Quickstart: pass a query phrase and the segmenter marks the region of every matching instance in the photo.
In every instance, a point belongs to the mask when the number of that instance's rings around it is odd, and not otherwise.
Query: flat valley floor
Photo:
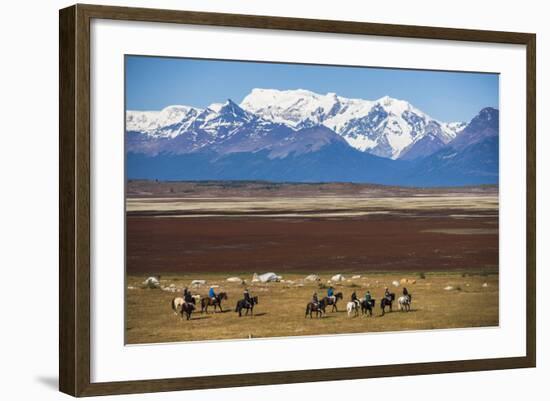
[[[464,188],[421,189],[348,184],[277,184],[257,182],[203,182],[199,183],[130,181],[127,186],[127,258],[126,343],[154,343],[158,342],[325,334],[493,326],[498,325],[498,188],[493,186]],[[314,291],[325,294],[328,280],[338,272],[347,278],[334,288],[344,293],[343,311],[353,291],[362,297],[368,288],[378,302],[373,317],[348,318],[345,312],[329,312],[323,319],[304,319],[305,307]],[[191,321],[183,321],[172,313],[169,301],[194,279],[205,279],[208,285],[192,290],[204,296],[211,284],[230,294],[223,313],[194,314]],[[407,287],[413,295],[412,312],[380,315],[379,302],[386,285],[400,295],[403,286],[394,287],[391,282],[409,279]],[[246,285],[260,300],[255,317],[238,317],[233,310]],[[262,284],[250,282],[253,273],[275,272],[283,277],[283,282]],[[166,289],[143,289],[140,284],[150,275],[161,275],[161,285]],[[311,273],[321,275],[321,282],[307,282],[303,279]],[[245,285],[226,282],[227,277],[238,276],[246,281]]]

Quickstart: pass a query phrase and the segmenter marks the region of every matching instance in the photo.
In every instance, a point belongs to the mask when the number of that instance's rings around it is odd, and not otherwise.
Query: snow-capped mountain
[[[296,129],[318,125],[324,125],[342,136],[352,147],[378,156],[396,159],[400,157],[403,151],[427,135],[427,127],[436,123],[439,129],[430,131],[441,143],[446,144],[455,138],[460,129],[464,127],[464,123],[441,123],[405,101],[386,96],[376,100],[351,99],[338,96],[334,93],[322,95],[304,89],[294,90],[255,89],[239,104],[242,108],[267,120],[284,124]]]
[[[239,105],[230,100],[224,103],[215,103],[204,109],[187,106],[170,106],[160,111],[128,111],[126,117],[126,129],[128,133],[145,135],[147,139],[175,138],[185,134],[187,138],[178,140],[179,146],[175,152],[195,151],[211,145],[223,152],[222,143],[240,130],[255,130],[264,143],[269,141],[268,133],[285,126],[295,131],[322,125],[337,133],[353,148],[379,156],[394,159],[403,157],[409,159],[425,155],[440,148],[453,140],[466,124],[457,122],[447,123],[439,122],[405,101],[386,96],[377,100],[349,99],[330,93],[323,95],[302,89],[281,91],[272,89],[253,89]],[[243,141],[238,149],[251,149]],[[157,146],[147,143],[147,148],[159,150]],[[145,146],[145,140],[142,136],[138,142]],[[278,140],[280,136],[276,135],[270,139]]]
[[[420,185],[424,186],[445,185],[489,184],[498,182],[498,110],[485,108],[468,124],[444,124],[422,115],[405,102],[387,98],[373,103],[366,116],[360,117],[359,101],[354,100],[355,118],[346,120],[343,116],[351,112],[333,107],[332,112],[325,113],[323,108],[301,120],[287,112],[284,120],[245,110],[230,100],[222,104],[213,104],[204,109],[182,106],[172,106],[159,112],[127,112],[126,169],[128,179],[138,178],[172,180],[209,180],[216,179],[292,181],[296,182],[329,181],[364,182],[397,185]],[[404,124],[409,128],[406,132],[415,139],[402,149],[398,160],[371,154],[371,149],[392,149],[392,135],[404,134],[399,126]],[[351,134],[356,134],[358,141],[372,141],[376,145],[364,151],[350,144]],[[347,130],[348,136],[335,132]],[[339,100],[340,106],[345,107],[343,100]],[[327,121],[335,123],[328,128]],[[381,135],[375,136],[378,128]]]
[[[200,109],[188,106],[174,105],[176,106],[169,106],[160,111],[126,111],[126,132],[137,132],[146,133],[151,136],[162,138],[167,137],[173,138],[186,130],[191,125],[202,110]]]

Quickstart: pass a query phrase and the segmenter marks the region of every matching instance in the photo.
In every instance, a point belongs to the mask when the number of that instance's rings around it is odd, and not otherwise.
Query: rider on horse
[[[407,296],[405,297],[409,296],[409,293],[406,287],[404,287],[403,290],[403,296]]]
[[[215,291],[213,286],[211,286],[209,290],[208,296],[214,301],[216,300],[216,296]]]
[[[331,286],[330,286],[327,291],[327,297],[333,301],[331,302],[335,302],[336,300],[336,298],[334,294],[334,288]]]
[[[359,304],[359,302],[356,292],[354,291],[351,296],[351,301],[357,303],[355,304]]]
[[[185,287],[183,293],[184,302],[188,304],[192,304],[193,303],[193,299],[190,289],[189,291],[187,287]]]
[[[247,305],[252,305],[252,299],[250,295],[249,290],[246,288],[244,291],[243,296],[245,303],[249,304]]]
[[[367,305],[370,304],[370,303],[372,299],[372,295],[371,297],[370,291],[367,290],[366,294],[365,295],[364,299]]]
[[[314,292],[312,297],[312,301],[311,302],[315,305],[317,306],[319,304],[319,300],[318,297],[317,292]]]
[[[391,293],[389,291],[388,287],[385,287],[385,291],[384,296],[388,301],[391,301],[392,300]]]

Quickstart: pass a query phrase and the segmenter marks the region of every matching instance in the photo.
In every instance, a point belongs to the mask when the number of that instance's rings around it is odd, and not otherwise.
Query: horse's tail
[[[176,307],[175,302],[176,298],[173,298],[171,302],[171,304],[173,311],[176,311]]]
[[[307,317],[310,311],[310,304],[307,304],[305,313],[305,317]]]
[[[237,302],[235,309],[235,312],[238,312],[239,307],[240,303],[241,302]]]

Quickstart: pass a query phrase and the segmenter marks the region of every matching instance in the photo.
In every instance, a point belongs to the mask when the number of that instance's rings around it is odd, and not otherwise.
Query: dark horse
[[[329,297],[325,297],[322,299],[325,305],[332,305],[332,312],[337,311],[338,311],[337,307],[337,303],[339,299],[343,299],[343,295],[342,292],[339,292],[334,295],[334,298]]]
[[[309,302],[306,307],[305,316],[307,318],[308,314],[311,319],[312,317],[312,313],[316,311],[316,316],[319,317],[326,313],[325,309],[326,307],[325,300],[323,299],[316,304],[312,302]]]
[[[185,313],[186,319],[186,320],[190,320],[192,312],[195,310],[195,305],[192,303],[185,303],[182,305],[181,312],[182,319]]]
[[[361,303],[361,313],[364,314],[368,313],[370,317],[371,315],[372,317],[372,311],[375,305],[375,301],[374,299],[370,299],[370,301],[362,300]]]
[[[242,315],[242,309],[246,309],[245,315],[248,315],[249,311],[251,312],[251,316],[253,316],[253,312],[254,306],[258,304],[258,296],[255,296],[250,298],[250,302],[243,299],[239,300],[236,305],[235,312],[238,312],[240,318]]]
[[[385,313],[385,307],[388,306],[389,306],[390,312],[392,312],[392,306],[393,302],[395,299],[395,293],[390,293],[388,297],[383,297],[380,303],[380,304],[382,312],[382,317]]]
[[[225,292],[221,292],[215,296],[215,298],[206,297],[201,299],[201,313],[203,312],[207,312],[208,310],[208,306],[214,305],[214,311],[216,311],[216,307],[218,307],[221,313],[222,312],[223,312],[222,306],[221,304],[222,300],[227,300],[228,298],[226,293]]]

